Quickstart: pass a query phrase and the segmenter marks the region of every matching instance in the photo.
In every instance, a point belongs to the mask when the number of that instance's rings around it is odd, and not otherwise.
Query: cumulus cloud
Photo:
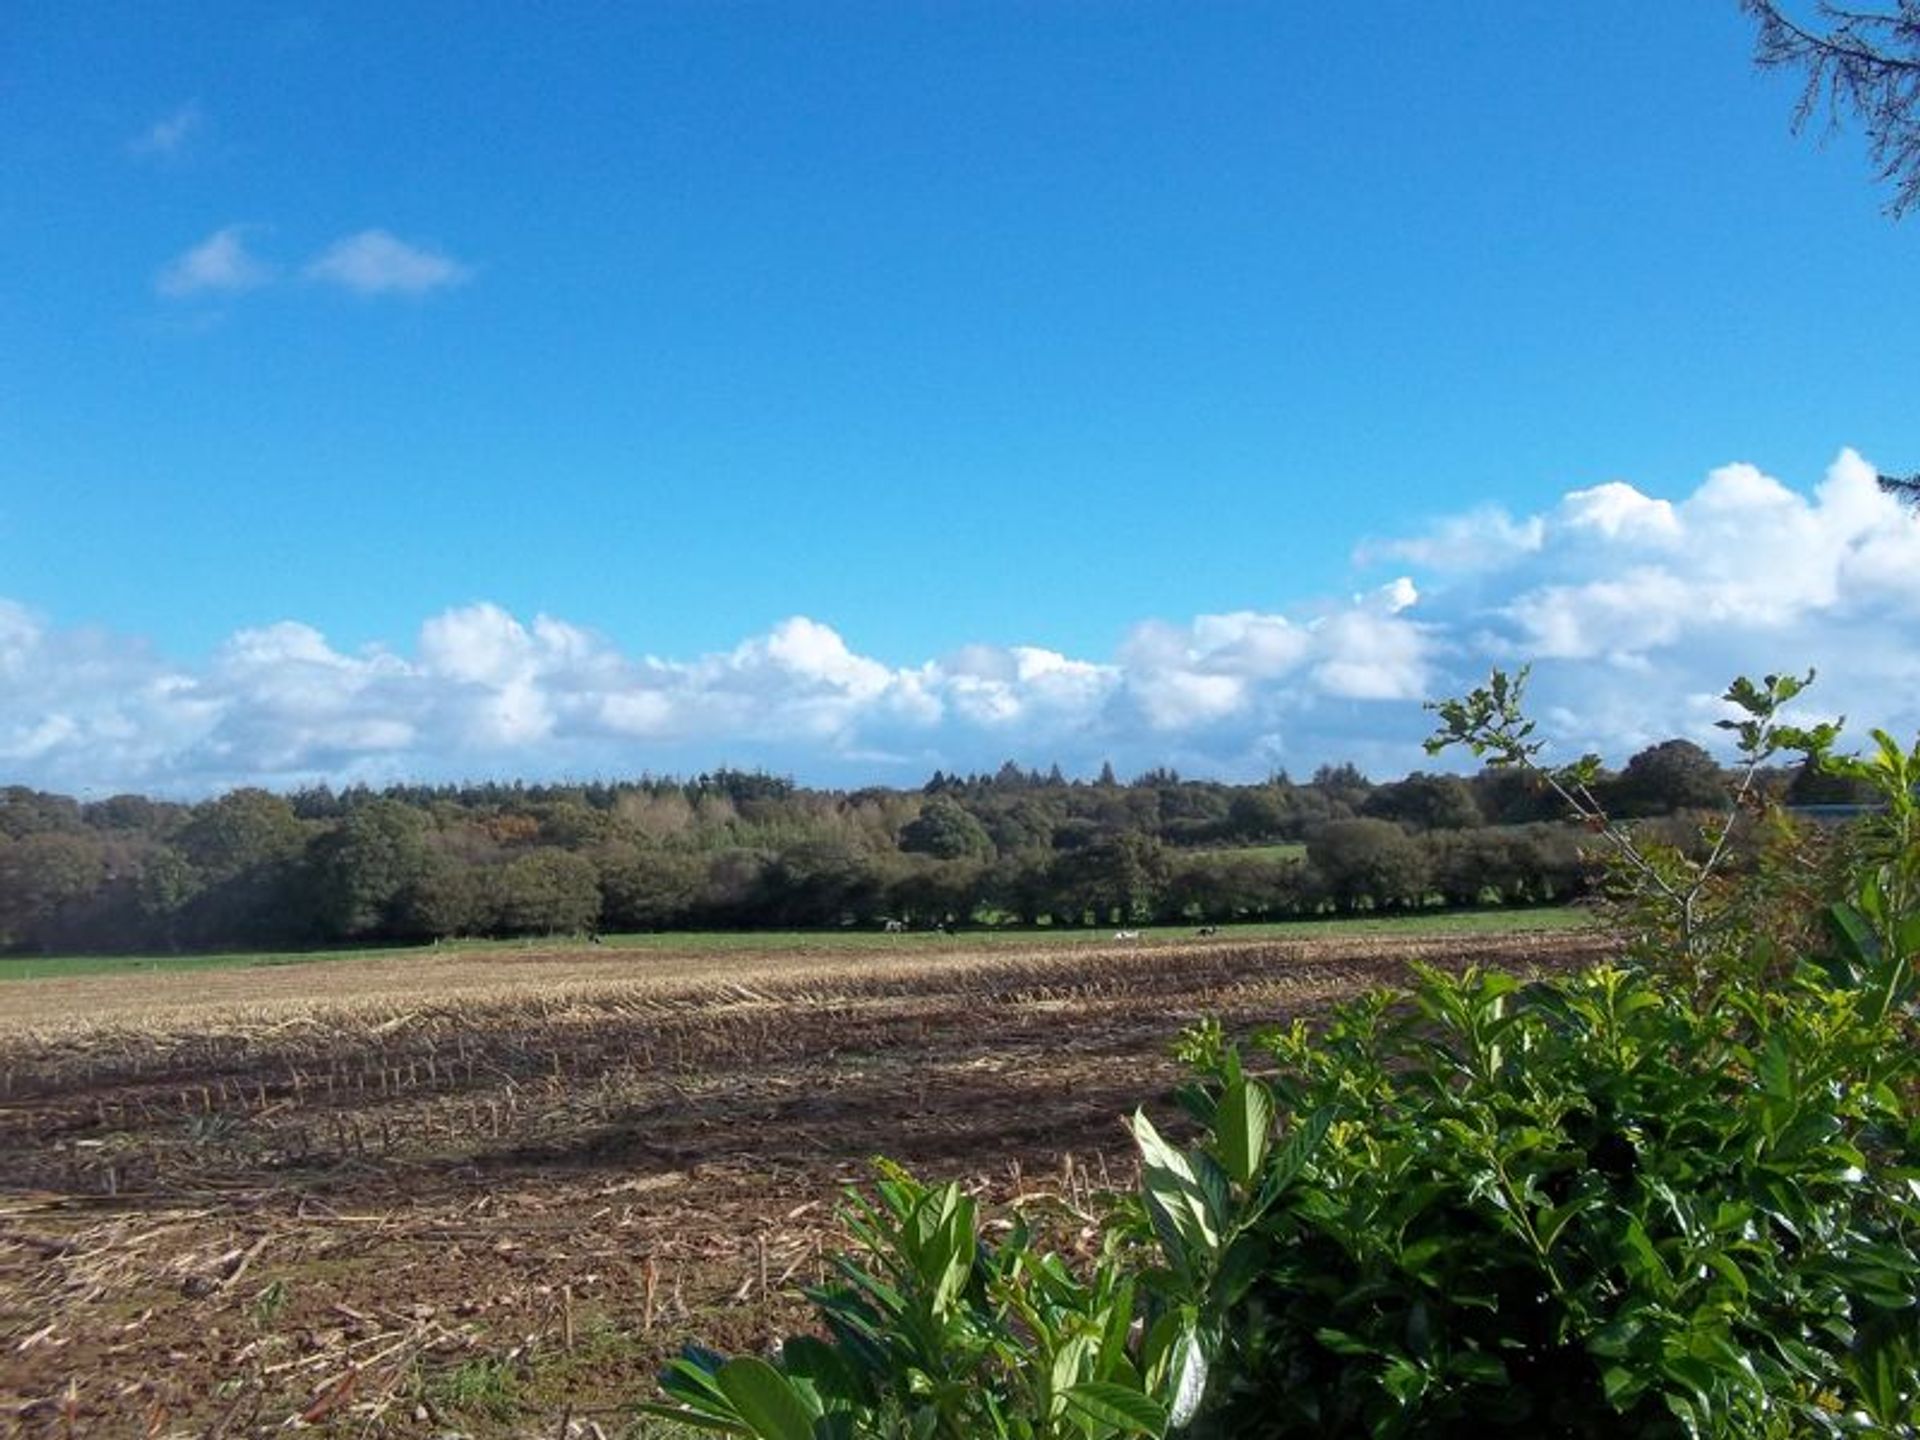
[[[917,781],[933,769],[992,769],[1006,758],[1087,774],[1107,759],[1127,773],[1157,765],[1237,778],[1351,758],[1380,775],[1428,764],[1417,743],[1430,727],[1419,701],[1476,683],[1489,665],[1535,661],[1536,709],[1549,736],[1569,751],[1597,749],[1615,759],[1676,733],[1717,744],[1718,694],[1732,675],[1813,664],[1821,669],[1812,712],[1910,732],[1920,725],[1920,517],[1878,490],[1872,467],[1845,451],[1813,489],[1801,493],[1745,464],[1716,469],[1691,493],[1663,499],[1618,481],[1577,490],[1533,516],[1496,527],[1526,542],[1478,552],[1464,569],[1457,548],[1432,552],[1434,589],[1414,574],[1377,578],[1348,600],[1139,621],[1110,657],[1078,657],[1033,644],[979,644],[904,665],[866,654],[825,621],[794,615],[727,649],[688,658],[657,658],[576,623],[475,601],[427,618],[409,645],[343,652],[312,626],[291,620],[237,631],[201,666],[171,664],[139,638],[59,625],[15,602],[0,600],[0,770],[48,788],[200,793],[227,785],[499,775],[614,775],[757,763],[822,782]],[[1417,550],[1379,550],[1410,562]]]
[[[1624,482],[1616,481],[1569,493],[1556,516],[1562,527],[1569,532],[1591,531],[1608,540],[1672,550],[1681,540],[1681,524],[1670,501],[1649,497]],[[1533,522],[1537,534],[1544,539],[1545,522],[1536,517]],[[1531,548],[1540,549],[1538,541]]]
[[[1329,696],[1353,700],[1419,700],[1429,692],[1431,638],[1424,626],[1399,618],[1399,612],[1374,612],[1360,609],[1328,619],[1318,633],[1320,660],[1313,673],[1317,685]]]
[[[310,280],[336,286],[366,296],[394,294],[417,295],[462,284],[473,276],[473,268],[439,251],[405,242],[384,229],[374,228],[341,238],[306,266],[303,273]]]
[[[1823,712],[1912,731],[1920,716],[1920,516],[1879,489],[1873,465],[1847,449],[1808,493],[1796,490],[1748,463],[1714,469],[1694,491],[1668,500],[1618,481],[1573,492],[1541,517],[1541,548],[1449,597],[1446,627],[1463,645],[1447,673],[1449,684],[1463,683],[1469,663],[1535,661],[1542,703],[1557,707],[1552,728],[1568,741],[1616,754],[1675,733],[1715,743],[1716,696],[1733,675],[1815,665],[1821,677],[1809,700]]]
[[[1799,494],[1747,463],[1720,467],[1691,495],[1676,503],[1651,499],[1619,483],[1571,494],[1549,522],[1554,579],[1534,578],[1500,608],[1520,648],[1547,660],[1641,656],[1705,637],[1760,636],[1825,617],[1838,629],[1850,617],[1920,599],[1920,521],[1878,487],[1874,469],[1851,450],[1840,455],[1811,496]]]
[[[1384,560],[1411,564],[1433,571],[1470,571],[1497,567],[1540,549],[1545,535],[1544,522],[1538,517],[1517,521],[1498,506],[1487,506],[1457,516],[1443,517],[1421,534],[1402,538],[1364,541],[1356,551],[1356,562],[1365,565]]]
[[[278,268],[254,255],[247,247],[246,236],[251,227],[236,224],[224,227],[164,265],[156,279],[156,287],[163,296],[178,298],[207,294],[234,294],[256,289],[273,282]]]
[[[925,668],[921,684],[936,691],[941,703],[966,724],[1013,737],[1054,736],[1077,725],[1086,716],[1100,713],[1120,683],[1121,672],[1118,666],[1074,659],[1048,648],[1023,645],[1004,647],[973,644]]]
[[[829,624],[795,615],[729,649],[680,661],[627,653],[606,637],[547,615],[525,620],[488,601],[452,608],[423,622],[409,654],[383,648],[347,655],[311,626],[292,620],[238,631],[199,670],[166,666],[138,642],[64,632],[14,603],[0,609],[0,672],[10,683],[0,706],[0,761],[42,783],[79,787],[211,788],[223,784],[485,773],[621,772],[749,761],[807,773],[866,778],[873,765],[995,764],[1013,754],[1089,768],[1110,757],[1152,764],[1168,744],[1203,733],[1222,750],[1273,744],[1277,681],[1296,675],[1305,691],[1345,698],[1403,694],[1405,683],[1380,681],[1378,667],[1416,663],[1425,643],[1416,627],[1364,596],[1364,603],[1303,621],[1253,611],[1137,625],[1113,663],[1078,659],[1044,647],[977,645],[914,665],[894,665],[858,652]],[[88,646],[104,658],[83,674],[71,662]]]
[[[295,621],[239,631],[219,649],[207,674],[189,682],[177,697],[197,707],[206,724],[201,761],[223,770],[302,774],[353,766],[369,758],[406,750],[421,735],[420,724],[405,692],[408,666],[381,651],[353,658],[335,651],[318,630]]]
[[[184,153],[192,140],[205,130],[205,117],[197,102],[189,102],[151,124],[128,144],[128,151],[138,157],[165,160],[176,159]]]

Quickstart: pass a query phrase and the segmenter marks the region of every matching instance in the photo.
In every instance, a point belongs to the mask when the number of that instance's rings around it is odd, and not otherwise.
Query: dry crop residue
[[[621,1435],[623,1399],[648,1396],[656,1363],[688,1337],[753,1348],[802,1318],[795,1296],[836,1243],[834,1200],[880,1153],[1039,1214],[1068,1244],[1091,1242],[1091,1193],[1132,1182],[1122,1116],[1140,1102],[1162,1109],[1174,1074],[1167,1042],[1202,1014],[1241,1028],[1311,1012],[1359,989],[1400,980],[1412,960],[1536,970],[1588,963],[1607,949],[1596,934],[1202,944],[917,952],[909,962],[858,954],[491,953],[9,985],[0,1051],[0,1415],[28,1436],[244,1436],[300,1427],[338,1435]]]

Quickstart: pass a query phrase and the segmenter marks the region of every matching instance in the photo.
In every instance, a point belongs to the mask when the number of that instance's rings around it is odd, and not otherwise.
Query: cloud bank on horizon
[[[128,790],[193,795],[233,786],[488,777],[583,778],[693,772],[723,764],[769,767],[819,784],[917,783],[933,770],[991,770],[1004,760],[1086,774],[1106,760],[1125,773],[1166,764],[1189,774],[1241,779],[1349,759],[1384,777],[1422,766],[1423,699],[1471,686],[1493,665],[1535,664],[1534,706],[1550,742],[1568,754],[1594,749],[1614,760],[1673,734],[1715,743],[1719,694],[1733,674],[1818,666],[1805,719],[1847,714],[1856,733],[1876,724],[1907,734],[1920,726],[1920,515],[1881,491],[1867,461],[1844,450],[1811,492],[1801,493],[1745,463],[1723,466],[1677,501],[1616,481],[1570,492],[1550,512],[1518,518],[1490,509],[1445,518],[1416,534],[1360,544],[1354,562],[1375,581],[1348,599],[1136,623],[1114,656],[1094,660],[1022,644],[980,644],[904,666],[859,653],[828,623],[796,615],[720,654],[658,659],[558,617],[519,618],[483,600],[426,619],[409,654],[382,647],[345,654],[297,619],[237,631],[200,667],[171,663],[142,637],[63,625],[0,597],[0,780],[77,793]]]

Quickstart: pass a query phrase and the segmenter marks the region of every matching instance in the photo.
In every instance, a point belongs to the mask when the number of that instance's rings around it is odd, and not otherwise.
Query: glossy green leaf
[[[732,1404],[750,1433],[758,1440],[813,1440],[815,1413],[807,1406],[797,1388],[769,1363],[756,1357],[746,1356],[729,1360],[715,1376],[716,1384]]]
[[[1271,1096],[1264,1085],[1256,1078],[1241,1076],[1221,1096],[1216,1112],[1214,1127],[1215,1141],[1221,1165],[1232,1179],[1244,1185],[1252,1181],[1264,1159],[1271,1134],[1274,1112]]]
[[[1194,1329],[1184,1329],[1175,1342],[1172,1350],[1169,1418],[1171,1426],[1178,1428],[1187,1425],[1198,1412],[1205,1392],[1209,1370],[1209,1362],[1199,1335]]]
[[[1116,1384],[1087,1381],[1063,1391],[1066,1405],[1072,1410],[1088,1417],[1123,1435],[1163,1436],[1168,1428],[1169,1416],[1167,1408],[1141,1393]]]

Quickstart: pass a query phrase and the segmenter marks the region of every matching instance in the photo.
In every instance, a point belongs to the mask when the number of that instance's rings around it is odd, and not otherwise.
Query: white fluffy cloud
[[[1810,492],[1797,491],[1747,463],[1716,468],[1692,493],[1668,500],[1617,481],[1575,491],[1538,518],[1539,546],[1460,583],[1431,607],[1457,647],[1447,668],[1447,685],[1457,687],[1488,663],[1536,662],[1536,691],[1562,741],[1616,755],[1675,733],[1714,743],[1718,694],[1733,675],[1814,666],[1821,678],[1807,701],[1821,712],[1911,732],[1920,721],[1920,515],[1879,489],[1874,468],[1850,449],[1842,452]]]
[[[1643,656],[1701,638],[1775,635],[1824,616],[1841,632],[1848,617],[1866,618],[1892,603],[1896,610],[1920,602],[1920,522],[1895,499],[1879,490],[1873,468],[1851,450],[1838,457],[1812,495],[1804,497],[1746,463],[1717,468],[1693,494],[1676,504],[1650,498],[1621,483],[1572,493],[1548,522],[1554,578],[1524,587],[1502,608],[1521,648],[1545,660]]]
[[[60,626],[16,603],[0,600],[0,775],[50,788],[198,793],[231,784],[489,775],[614,775],[756,763],[823,781],[917,780],[933,768],[990,769],[1006,758],[1086,772],[1109,758],[1125,772],[1168,763],[1190,773],[1244,776],[1350,758],[1382,774],[1422,765],[1423,698],[1474,684],[1490,665],[1536,661],[1536,708],[1556,742],[1616,757],[1676,733],[1714,741],[1718,692],[1734,673],[1818,665],[1817,711],[1909,732],[1920,725],[1920,518],[1878,490],[1871,466],[1846,451],[1811,492],[1800,493],[1743,464],[1716,470],[1694,492],[1669,501],[1617,482],[1577,490],[1534,517],[1458,516],[1372,553],[1416,564],[1345,601],[1138,622],[1111,658],[1078,658],[1039,646],[979,644],[906,665],[862,654],[828,623],[795,616],[727,650],[687,659],[657,659],[572,623],[475,602],[426,619],[410,646],[343,654],[312,626],[290,621],[238,631],[202,666],[171,665],[140,639]]]
[[[1423,632],[1373,597],[1305,622],[1256,611],[1137,625],[1117,662],[1082,661],[1042,647],[973,645],[942,658],[899,667],[856,652],[832,626],[794,616],[728,650],[681,661],[627,654],[604,637],[545,615],[527,622],[488,602],[453,608],[425,621],[409,654],[383,649],[345,655],[312,627],[292,620],[236,632],[200,670],[166,666],[137,643],[60,630],[15,603],[0,607],[0,766],[37,783],[72,788],[206,789],[246,781],[277,784],[424,775],[618,773],[756,762],[814,775],[860,778],[890,760],[911,768],[997,764],[1009,755],[1089,769],[1107,757],[1152,765],[1168,745],[1203,739],[1233,763],[1249,745],[1266,752],[1294,694],[1361,699],[1411,695],[1405,672],[1420,670]]]
[[[431,248],[410,244],[377,227],[341,238],[307,265],[302,272],[308,279],[340,287],[361,295],[407,294],[416,295],[461,284],[473,277],[473,268]]]
[[[229,224],[163,266],[156,279],[156,287],[163,296],[178,298],[207,294],[237,294],[271,284],[279,273],[274,265],[254,255],[247,247],[246,235],[250,227]]]
[[[1500,507],[1482,507],[1465,514],[1443,518],[1421,535],[1362,543],[1355,556],[1362,565],[1381,560],[1410,563],[1430,571],[1469,571],[1494,568],[1540,549],[1546,532],[1539,516],[1517,522]]]

